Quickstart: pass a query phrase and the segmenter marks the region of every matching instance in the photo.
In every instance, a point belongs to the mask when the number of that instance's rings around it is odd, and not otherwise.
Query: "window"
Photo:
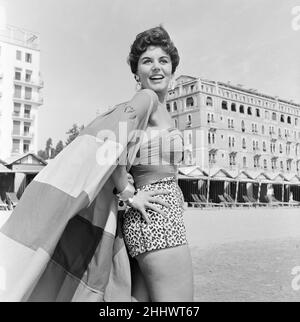
[[[14,75],[15,80],[21,80],[21,72],[22,70],[18,68],[16,68],[15,71],[15,77]]]
[[[14,110],[13,115],[16,116],[20,116],[21,104],[19,103],[14,102]]]
[[[24,105],[24,117],[26,118],[30,118],[31,109],[31,105]]]
[[[266,143],[267,142],[263,141],[263,151],[266,152]]]
[[[28,87],[25,87],[25,99],[29,99],[28,100],[32,99],[32,88]]]
[[[169,112],[171,111],[170,106],[170,104],[168,102],[166,105],[168,113]]]
[[[248,115],[252,115],[252,109],[249,105],[248,107],[247,112]]]
[[[266,134],[265,133],[265,128],[263,124],[262,126],[262,135]]]
[[[246,140],[244,137],[242,140],[242,148],[245,149],[246,149]]]
[[[173,105],[173,110],[176,111],[177,111],[177,103],[175,101]]]
[[[20,61],[21,61],[22,57],[22,52],[19,50],[17,50],[16,53],[16,59]]]
[[[31,79],[32,71],[28,70],[26,70],[25,77],[25,81],[27,82],[31,82]]]
[[[24,140],[23,143],[23,153],[25,153],[29,152],[30,141]]]
[[[287,123],[290,124],[291,124],[291,117],[289,115],[287,118]]]
[[[239,109],[240,113],[244,114],[244,105],[240,105]]]
[[[237,104],[233,103],[231,105],[231,111],[236,112],[236,105]]]
[[[226,101],[222,101],[222,109],[228,110],[226,109],[228,109],[227,106],[227,102]]]
[[[28,136],[30,131],[30,123],[25,122],[24,125],[24,136]]]
[[[260,110],[258,109],[256,109],[256,116],[259,117],[260,117]]]
[[[208,96],[206,100],[206,106],[213,106],[213,102],[211,97]]]
[[[19,153],[20,145],[20,140],[14,139],[13,138],[13,143],[12,152],[15,153]]]
[[[195,106],[194,105],[194,101],[193,97],[188,97],[186,100],[186,104],[187,108]]]
[[[284,123],[285,122],[284,117],[284,115],[281,115],[280,120],[280,122]]]
[[[211,121],[210,117],[210,113],[208,113],[207,116],[207,123],[210,123]]]
[[[21,98],[21,93],[22,87],[19,85],[14,85],[14,97],[17,98]]]
[[[187,117],[187,126],[190,127],[192,123],[192,119],[191,114],[188,114]]]
[[[277,115],[274,111],[272,114],[272,120],[276,121],[277,119]]]
[[[13,135],[20,135],[20,121],[13,121]]]
[[[241,124],[241,128],[242,132],[245,132],[245,124],[243,120],[242,120]]]
[[[174,120],[174,124],[175,128],[178,128],[178,122],[175,118]]]
[[[267,161],[268,160],[264,159],[264,169],[267,169]]]
[[[208,144],[215,144],[215,134],[213,133],[208,133]]]
[[[236,164],[236,155],[235,154],[231,154],[230,157],[230,161],[229,159],[230,165],[231,166]]]
[[[265,111],[265,119],[269,119],[269,111]]]
[[[243,167],[246,168],[247,166],[247,161],[246,157],[243,157]]]
[[[209,162],[210,164],[215,163],[216,163],[216,154],[211,152],[209,152]]]
[[[32,61],[32,54],[28,53],[26,53],[25,56],[25,61],[29,63],[33,62]]]

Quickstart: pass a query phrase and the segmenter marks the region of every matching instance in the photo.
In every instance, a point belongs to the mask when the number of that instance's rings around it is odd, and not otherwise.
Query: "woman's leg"
[[[130,259],[131,268],[132,284],[132,301],[135,302],[150,302],[150,298],[148,290],[146,284],[145,280],[139,266],[138,262],[134,259]]]
[[[181,302],[193,302],[193,275],[192,262],[190,252],[188,245],[182,245],[180,246],[146,252],[135,257],[139,264],[139,266],[145,279],[150,296],[152,302],[161,302],[163,301],[168,302],[176,301]]]

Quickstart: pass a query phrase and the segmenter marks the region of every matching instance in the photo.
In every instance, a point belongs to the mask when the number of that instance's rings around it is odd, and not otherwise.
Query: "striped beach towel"
[[[8,220],[0,230],[0,301],[131,301],[131,276],[129,260],[121,233],[117,202],[113,192],[113,185],[111,175],[117,163],[126,162],[128,170],[135,158],[141,141],[141,133],[146,127],[151,113],[158,103],[157,95],[151,90],[142,90],[137,93],[130,102],[119,105],[97,118],[83,130],[79,136],[70,144],[48,165],[40,172],[28,186],[17,206]]]

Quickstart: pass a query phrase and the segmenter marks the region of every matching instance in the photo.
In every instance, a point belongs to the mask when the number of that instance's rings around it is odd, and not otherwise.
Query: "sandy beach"
[[[292,273],[293,268],[300,265],[300,209],[286,209],[282,208],[268,209],[205,210],[190,209],[186,211],[185,220],[192,255],[195,280],[195,301],[296,301],[300,301],[300,291],[294,290],[291,283],[295,277]]]

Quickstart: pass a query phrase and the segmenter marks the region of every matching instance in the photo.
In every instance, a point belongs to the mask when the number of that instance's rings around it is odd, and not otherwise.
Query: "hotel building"
[[[36,34],[26,30],[11,26],[7,26],[0,30],[0,159],[5,160],[11,157],[16,157],[30,152],[37,153],[38,144],[37,139],[38,109],[43,103],[40,91],[43,85],[40,75],[40,59],[39,38]]]
[[[273,172],[292,175],[300,173],[300,105],[277,97],[264,94],[254,89],[246,89],[241,85],[234,86],[229,83],[223,83],[184,75],[177,78],[173,88],[168,91],[167,107],[174,121],[174,125],[183,132],[186,150],[185,165],[196,165],[203,169],[210,169],[214,167],[219,167],[226,170]]]

